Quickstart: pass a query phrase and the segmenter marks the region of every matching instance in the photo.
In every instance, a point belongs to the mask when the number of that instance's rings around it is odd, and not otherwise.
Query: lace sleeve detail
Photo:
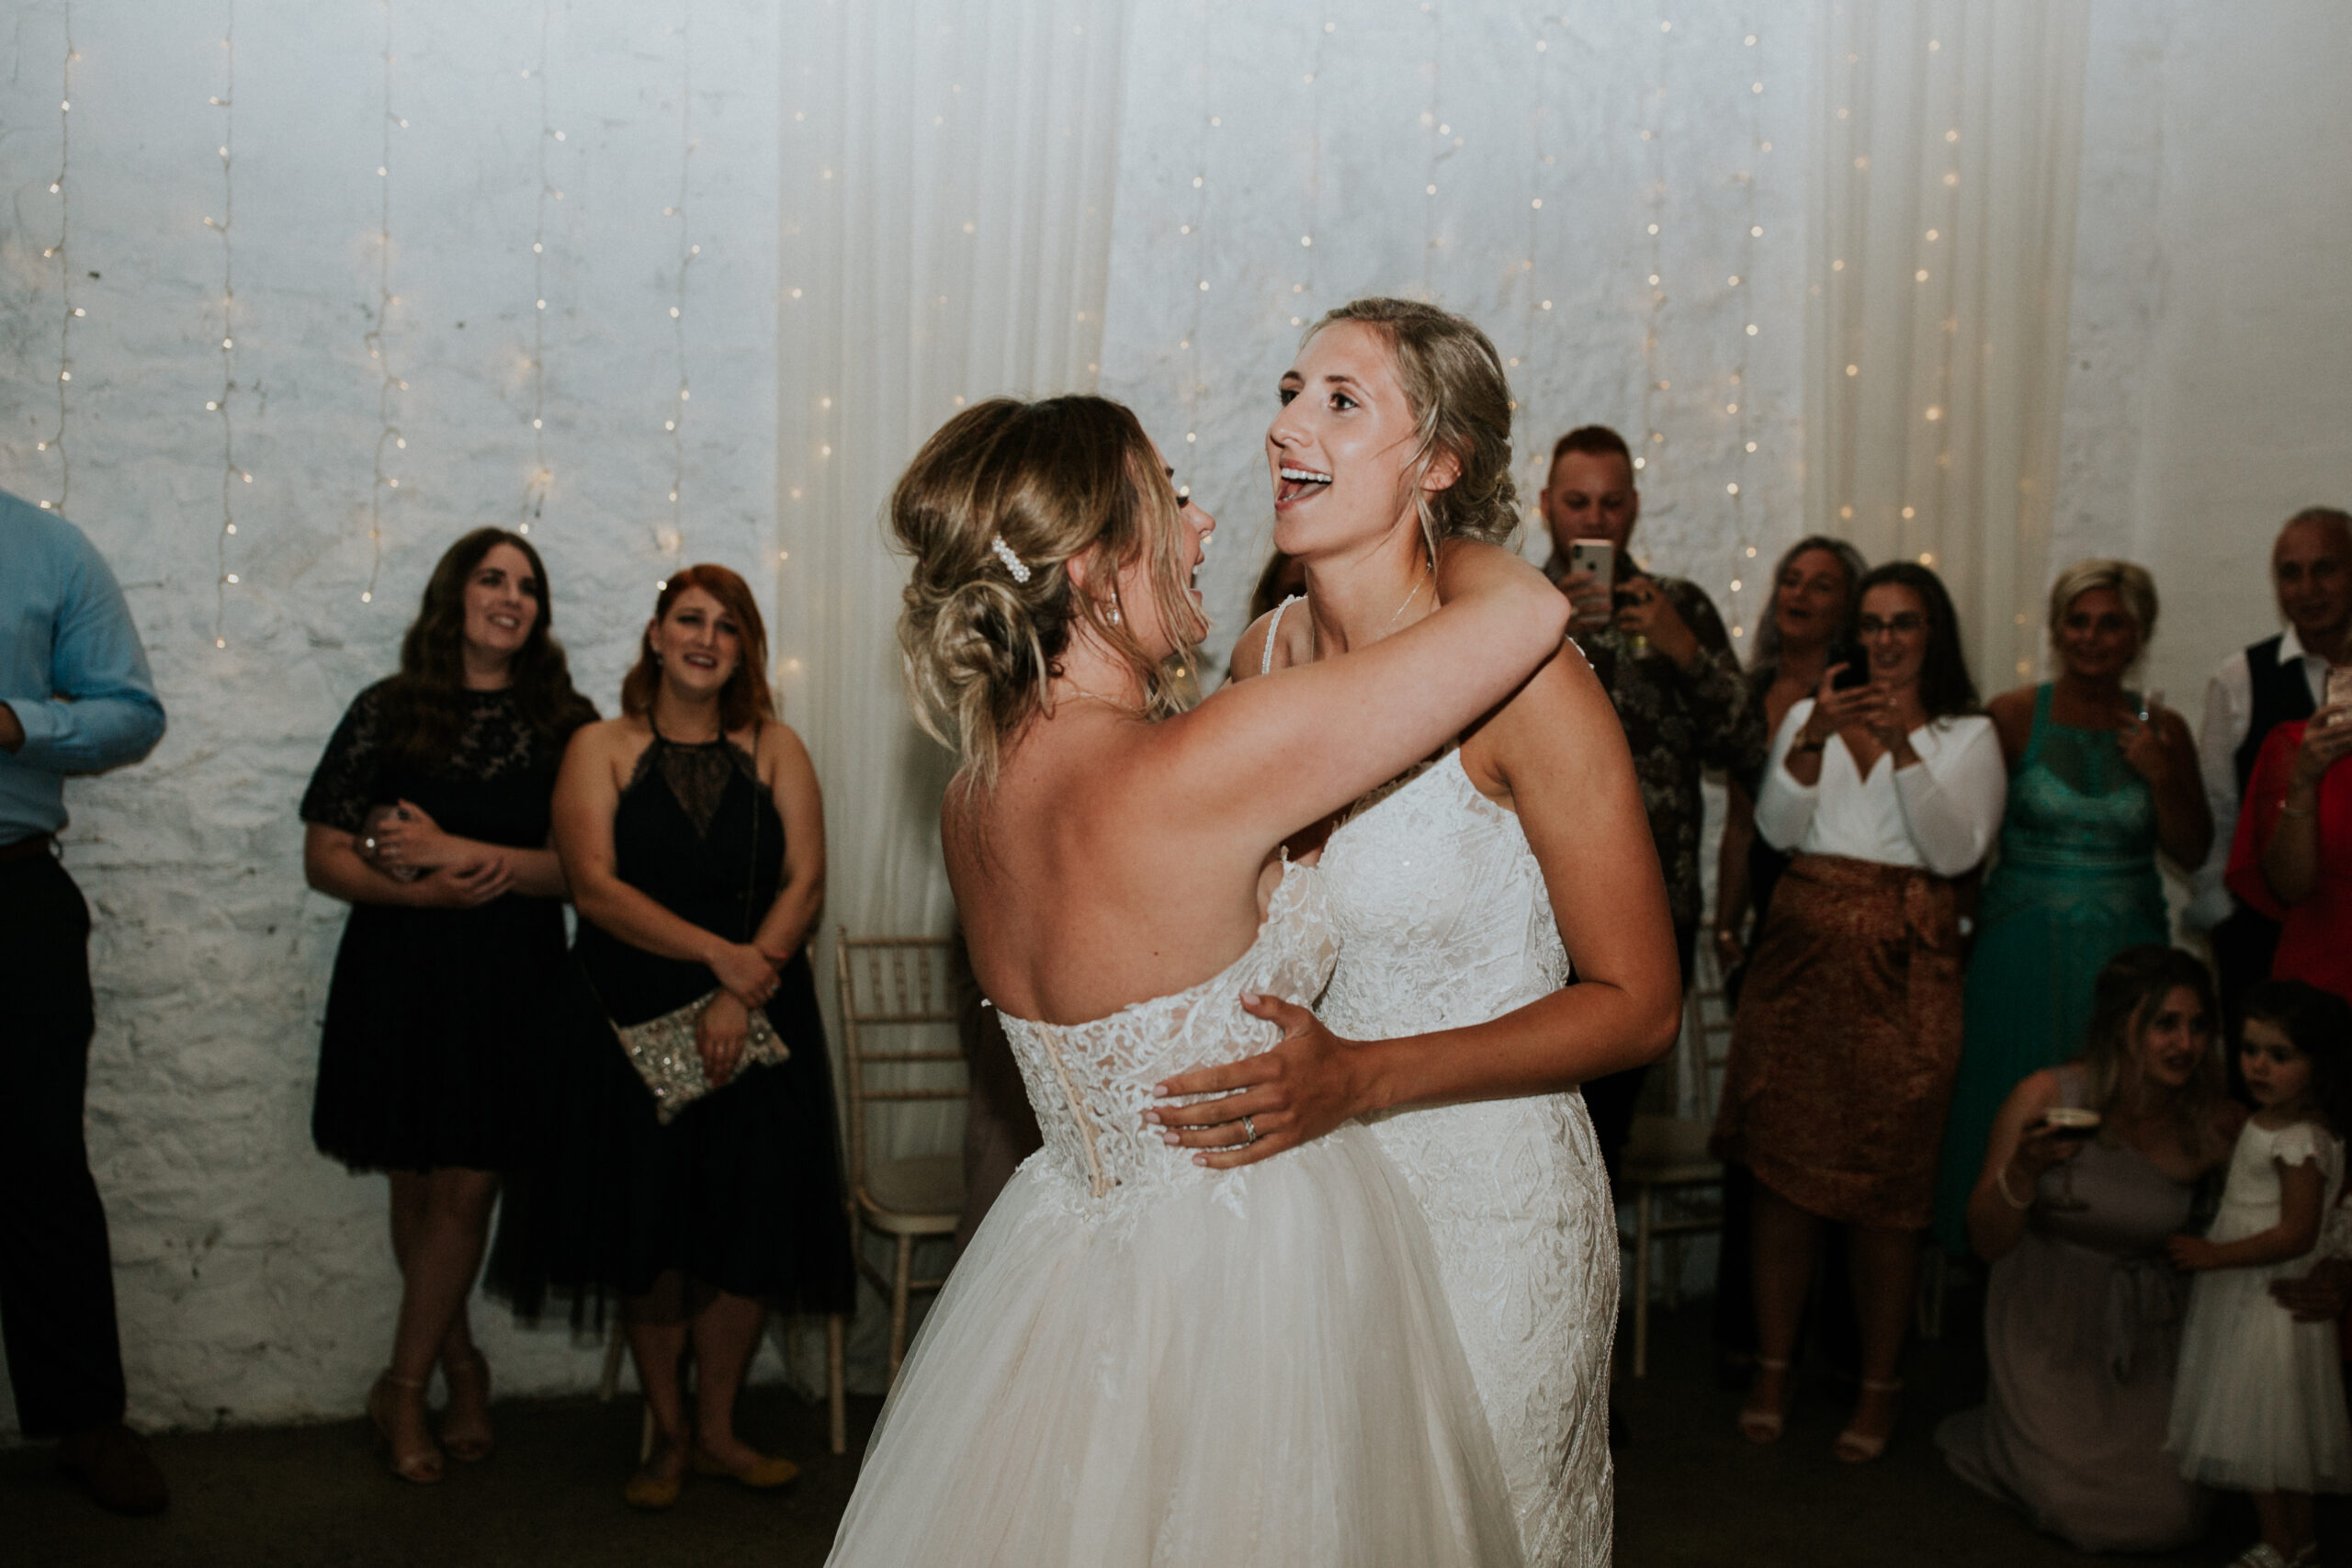
[[[384,745],[383,704],[384,682],[365,689],[352,703],[334,732],[302,798],[298,815],[303,821],[351,832],[359,832],[373,804],[383,761]]]
[[[2336,1142],[2313,1122],[2297,1122],[2278,1131],[2273,1136],[2270,1153],[2272,1158],[2290,1168],[2315,1161],[2324,1170],[2332,1176],[2340,1160],[2335,1150],[2329,1147]]]

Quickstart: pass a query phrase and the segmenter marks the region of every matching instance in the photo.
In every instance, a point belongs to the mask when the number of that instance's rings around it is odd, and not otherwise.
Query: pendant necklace
[[[1428,580],[1432,563],[1425,558],[1424,565],[1409,590],[1381,630],[1382,637],[1387,635],[1405,610],[1413,601],[1423,582]],[[1310,613],[1310,661],[1319,661],[1319,631]]]

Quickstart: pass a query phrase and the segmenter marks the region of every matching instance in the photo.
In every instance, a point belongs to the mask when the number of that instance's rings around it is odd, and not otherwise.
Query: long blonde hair
[[[1050,705],[1050,681],[1080,626],[1125,660],[1143,682],[1148,716],[1166,716],[1196,701],[1197,649],[1209,628],[1187,593],[1179,502],[1132,411],[1100,396],[1067,396],[1037,400],[993,399],[962,411],[930,438],[898,483],[888,507],[892,535],[913,561],[898,627],[905,674],[925,730],[958,753],[966,780],[984,789],[994,785],[1005,744]],[[1145,560],[1153,604],[1177,651],[1164,661],[1150,655],[1129,632],[1113,571]],[[1068,575],[1069,561],[1092,552],[1106,595],[1078,592]]]
[[[1372,328],[1385,337],[1416,424],[1417,446],[1411,468],[1421,531],[1433,560],[1440,541],[1456,536],[1508,545],[1520,523],[1511,446],[1513,403],[1500,356],[1485,333],[1467,319],[1424,303],[1389,298],[1368,298],[1329,311],[1306,333],[1308,340],[1333,324],[1351,321]],[[1453,484],[1432,493],[1417,481],[1441,453],[1452,455],[1460,468]]]

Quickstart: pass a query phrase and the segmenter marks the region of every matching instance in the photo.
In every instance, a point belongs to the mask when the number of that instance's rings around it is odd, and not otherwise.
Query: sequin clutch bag
[[[612,1025],[628,1059],[652,1095],[659,1122],[666,1126],[684,1109],[716,1088],[707,1078],[696,1045],[696,1029],[703,1011],[722,993],[717,988],[678,1009],[636,1025]],[[788,1061],[790,1050],[776,1033],[763,1010],[752,1009],[745,1044],[736,1069],[736,1076],[752,1066]]]

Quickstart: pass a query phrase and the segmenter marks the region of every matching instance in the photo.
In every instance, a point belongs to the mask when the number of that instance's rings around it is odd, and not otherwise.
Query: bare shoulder
[[[1623,754],[1623,728],[1605,688],[1572,639],[1564,638],[1559,649],[1497,708],[1476,725],[1463,744],[1464,770],[1490,798],[1515,800],[1519,792],[1511,781],[1542,778],[1564,784],[1607,757]]]
[[[2036,687],[2021,687],[1997,694],[1984,704],[1984,715],[1992,720],[2007,754],[2013,759],[2022,755],[2030,740],[2036,697]]]
[[[1238,681],[1311,661],[1312,647],[1303,598],[1295,598],[1258,617],[1238,638],[1232,656],[1230,680]],[[1268,637],[1273,637],[1272,659],[1267,658]]]
[[[2019,1083],[2010,1095],[2007,1108],[2028,1120],[2058,1104],[2062,1098],[2062,1086],[2059,1070],[2055,1068],[2044,1068],[2030,1074]]]

